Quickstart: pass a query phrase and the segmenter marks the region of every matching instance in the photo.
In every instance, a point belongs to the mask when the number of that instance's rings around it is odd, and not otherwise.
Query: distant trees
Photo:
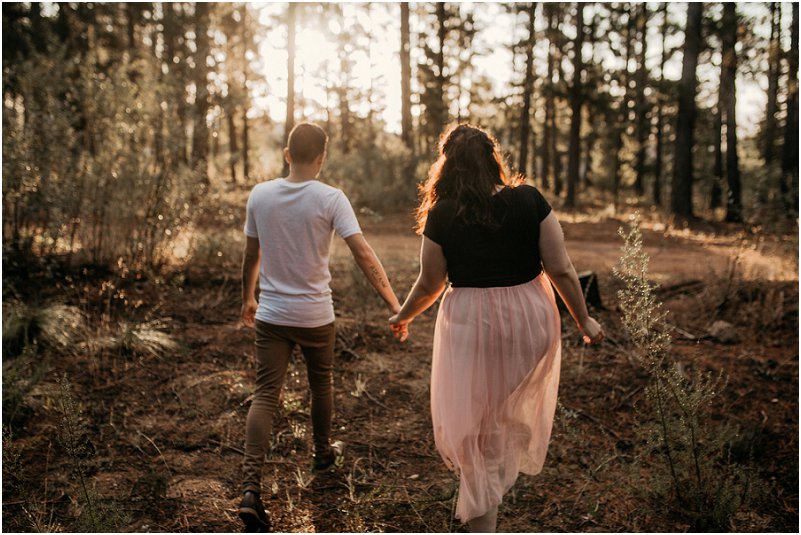
[[[582,112],[583,96],[582,79],[583,69],[582,50],[584,38],[584,3],[578,2],[575,7],[576,35],[573,45],[573,78],[570,90],[571,114],[568,159],[568,167],[567,188],[565,202],[565,207],[571,209],[575,207],[576,199],[576,189],[579,179],[579,166],[581,157],[580,144],[580,134],[582,119]]]
[[[521,173],[526,174],[528,169],[529,138],[531,131],[531,105],[534,82],[533,64],[534,60],[535,28],[536,17],[535,14],[537,4],[533,2],[522,5],[522,10],[526,13],[528,21],[527,36],[525,44],[525,67],[523,87],[523,104],[521,109],[520,122],[519,149],[519,156],[517,168]]]
[[[777,2],[770,2],[770,39],[768,43],[768,71],[767,75],[768,81],[767,100],[765,118],[762,134],[762,156],[766,164],[770,164],[774,157],[776,137],[776,116],[778,109],[778,91],[779,77],[781,73],[780,50],[781,27],[780,22],[781,11]]]
[[[194,74],[195,96],[191,166],[198,170],[203,183],[209,185],[208,169],[209,131],[207,123],[207,117],[209,109],[208,71],[208,59],[210,50],[209,37],[209,23],[210,3],[197,3],[195,7],[194,20],[195,42],[196,51],[194,57]]]
[[[784,143],[782,157],[782,174],[780,184],[780,189],[786,213],[791,216],[797,211],[798,199],[799,165],[798,139],[799,121],[798,117],[799,111],[799,93],[798,70],[799,66],[798,51],[799,44],[798,31],[799,22],[798,3],[792,3],[791,45],[788,55],[789,70],[787,84],[787,114],[784,135]],[[795,184],[795,192],[790,190]]]
[[[287,86],[286,109],[286,117],[284,127],[283,145],[287,146],[288,137],[291,130],[294,126],[295,116],[295,48],[296,19],[297,3],[289,3],[286,20],[287,28]],[[284,162],[283,174],[288,173],[288,164]]]
[[[400,51],[401,75],[401,135],[406,146],[412,149],[414,145],[412,135],[411,91],[411,65],[410,52],[411,46],[410,42],[409,11],[409,6],[408,2],[400,2],[401,17],[400,30],[401,34]]]
[[[693,156],[696,109],[695,101],[697,80],[696,71],[701,42],[703,3],[688,3],[681,79],[679,86],[679,99],[674,156],[674,167],[670,207],[673,214],[680,217],[693,217],[692,197],[693,183]]]
[[[798,187],[798,7],[770,3],[735,12],[732,5],[691,3],[685,28],[676,28],[683,4],[529,2],[503,5],[442,3],[360,4],[285,3],[266,7],[271,21],[263,28],[255,9],[244,3],[19,3],[3,5],[4,226],[17,245],[68,243],[65,249],[88,251],[97,259],[112,254],[110,235],[103,235],[113,215],[126,212],[115,205],[121,182],[137,185],[147,200],[186,197],[195,203],[209,187],[241,185],[279,169],[278,149],[297,120],[321,120],[331,135],[329,167],[332,179],[348,183],[373,203],[391,207],[393,196],[414,202],[414,189],[443,129],[453,121],[472,121],[488,128],[500,139],[511,166],[535,180],[556,204],[572,209],[599,199],[616,207],[633,202],[662,207],[680,219],[694,217],[693,205],[704,214],[725,204],[727,221],[747,220],[756,209],[778,203],[793,217]],[[750,118],[735,117],[738,73],[755,78],[767,92],[758,131],[736,127]],[[376,64],[390,45],[400,80],[400,101],[389,104]],[[158,247],[145,245],[157,232],[151,229],[125,243],[137,258],[157,255]],[[286,46],[286,66],[258,53],[260,41],[270,31],[269,46]],[[286,67],[287,91],[279,96],[261,80],[265,73],[283,73]],[[255,93],[287,103],[284,117],[270,118]],[[310,65],[305,32],[322,37],[321,61]],[[482,56],[511,52],[511,62],[482,69]],[[162,204],[156,203],[142,221],[164,216]],[[399,106],[399,129],[384,121]],[[677,49],[683,51],[681,79],[675,73]],[[382,33],[382,24],[398,25],[389,40]],[[488,31],[501,23],[509,35]],[[31,238],[44,227],[48,239]],[[121,180],[122,161],[130,170]],[[490,36],[501,49],[489,49]]]
[[[726,172],[727,184],[726,221],[733,222],[742,222],[742,208],[740,175],[737,140],[736,105],[736,86],[735,82],[737,67],[736,45],[738,24],[735,4],[727,2],[723,6],[723,13],[721,37],[722,47],[722,57],[720,83],[723,108],[725,114],[726,136]]]

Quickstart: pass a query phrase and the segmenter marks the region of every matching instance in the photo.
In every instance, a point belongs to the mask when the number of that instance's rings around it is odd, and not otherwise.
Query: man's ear
[[[283,148],[283,156],[287,163],[292,164],[292,159],[288,147]]]
[[[320,166],[322,166],[325,161],[327,156],[327,152],[325,151],[319,155],[316,160],[316,164]]]

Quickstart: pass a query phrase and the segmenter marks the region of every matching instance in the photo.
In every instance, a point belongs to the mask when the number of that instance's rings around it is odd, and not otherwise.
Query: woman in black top
[[[599,324],[588,314],[576,273],[565,250],[561,228],[549,205],[537,189],[509,179],[496,142],[481,129],[468,125],[458,125],[445,132],[440,139],[440,158],[431,166],[418,213],[418,233],[423,233],[420,274],[402,308],[390,321],[396,335],[403,341],[408,335],[408,323],[435,302],[450,281],[439,309],[434,336],[431,388],[431,406],[436,446],[446,464],[461,476],[456,516],[476,531],[495,531],[498,506],[520,472],[536,474],[542,470],[555,411],[561,353],[559,316],[551,286],[553,281],[588,343],[600,343],[604,334]]]

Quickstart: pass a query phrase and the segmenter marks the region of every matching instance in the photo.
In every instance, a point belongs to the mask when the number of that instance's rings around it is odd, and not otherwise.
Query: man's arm
[[[258,304],[255,298],[255,294],[259,271],[260,249],[258,238],[247,237],[243,254],[242,271],[242,301],[241,320],[244,325],[251,328],[255,326],[255,314],[258,307]]]
[[[389,282],[388,278],[382,265],[376,254],[361,233],[357,233],[344,239],[349,248],[357,264],[372,285],[386,303],[392,313],[395,314],[400,310],[400,304]]]

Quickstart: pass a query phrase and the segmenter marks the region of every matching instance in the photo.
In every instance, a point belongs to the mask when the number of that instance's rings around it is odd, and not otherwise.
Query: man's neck
[[[290,171],[286,178],[288,182],[298,183],[310,181],[316,179],[317,174],[314,170],[306,168],[300,167],[302,168],[290,168]]]

